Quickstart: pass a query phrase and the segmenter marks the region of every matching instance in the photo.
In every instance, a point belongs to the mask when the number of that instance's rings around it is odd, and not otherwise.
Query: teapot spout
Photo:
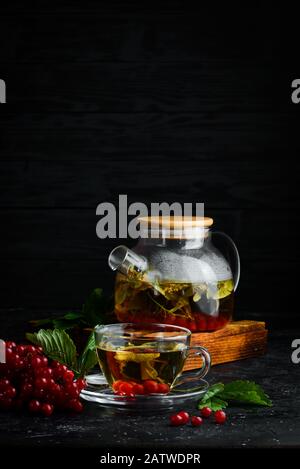
[[[125,246],[121,245],[113,249],[110,254],[108,259],[108,263],[110,267],[113,271],[117,271],[116,270],[125,275],[128,275],[129,270],[134,270],[138,272],[143,272],[147,270],[147,266],[148,264],[146,259],[142,256],[138,255],[134,252]]]

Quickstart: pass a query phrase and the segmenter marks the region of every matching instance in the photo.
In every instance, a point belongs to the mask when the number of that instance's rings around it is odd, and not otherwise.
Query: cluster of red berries
[[[193,427],[199,426],[203,424],[203,419],[201,417],[208,418],[212,415],[212,411],[209,407],[205,407],[201,409],[201,416],[197,416],[195,415],[191,417],[186,411],[182,411],[176,414],[170,415],[170,424],[173,426],[177,426],[186,425],[190,421]],[[219,410],[214,413],[214,419],[217,424],[221,424],[225,423],[227,417],[224,411]]]
[[[128,381],[118,380],[113,383],[113,389],[116,394],[120,396],[135,397],[136,395],[159,394],[167,394],[170,390],[169,384],[163,383],[159,383],[153,380],[145,380],[141,383],[137,383],[133,381]]]
[[[6,364],[0,364],[0,410],[28,408],[32,412],[39,412],[46,416],[50,416],[55,409],[68,409],[75,412],[82,412],[83,406],[79,399],[80,392],[86,385],[83,379],[74,380],[74,373],[64,365],[54,360],[49,362],[48,358],[44,355],[41,347],[30,345],[17,345],[13,342],[6,342]]]

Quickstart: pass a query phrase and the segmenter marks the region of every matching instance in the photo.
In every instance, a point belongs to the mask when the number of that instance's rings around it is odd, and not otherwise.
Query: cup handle
[[[237,288],[239,283],[240,275],[240,258],[238,250],[232,238],[225,233],[220,231],[213,231],[212,234],[215,235],[223,236],[231,247],[234,254],[234,260],[235,258],[234,265],[234,290],[235,292]]]
[[[201,368],[195,371],[190,372],[186,376],[180,375],[176,381],[175,386],[187,383],[188,382],[199,380],[207,375],[210,369],[211,365],[211,358],[209,353],[207,349],[203,347],[199,346],[194,346],[190,347],[187,347],[188,352],[186,358],[201,356],[203,360],[203,364]]]

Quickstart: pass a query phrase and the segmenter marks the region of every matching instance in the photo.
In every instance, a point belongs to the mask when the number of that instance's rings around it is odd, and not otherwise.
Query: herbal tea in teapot
[[[188,328],[192,331],[213,331],[223,327],[233,318],[234,292],[239,281],[240,267],[238,251],[232,240],[223,233],[212,233],[210,227],[214,221],[210,218],[185,217],[179,221],[175,218],[169,219],[148,217],[140,219],[145,232],[134,249],[129,249],[125,246],[119,246],[112,251],[109,257],[109,264],[112,269],[117,271],[115,290],[115,310],[118,320],[122,322],[172,324]],[[235,264],[233,273],[229,263],[212,242],[212,235],[222,235],[234,254]]]
[[[229,279],[212,284],[174,283],[166,282],[150,284],[139,275],[133,272],[125,276],[119,273],[116,278],[115,295],[115,310],[118,320],[125,322],[151,322],[176,325],[186,327],[192,331],[212,331],[223,327],[231,320],[233,312],[233,280]]]

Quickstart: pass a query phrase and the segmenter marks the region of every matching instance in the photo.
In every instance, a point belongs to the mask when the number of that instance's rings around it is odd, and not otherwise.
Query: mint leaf
[[[228,402],[225,401],[216,396],[214,396],[209,399],[208,399],[203,402],[203,400],[199,402],[198,407],[200,409],[207,407],[211,408],[214,411],[221,410],[227,407],[228,406]]]
[[[236,380],[226,384],[220,383],[212,385],[198,404],[198,408],[200,409],[204,407],[210,407],[213,411],[220,410],[227,407],[231,402],[268,406],[272,406],[272,402],[269,397],[257,383],[245,380]]]
[[[80,312],[70,312],[66,313],[63,317],[64,319],[69,320],[73,320],[82,318],[82,313]]]
[[[229,400],[241,403],[253,404],[267,406],[272,406],[272,402],[267,394],[263,390],[259,385],[251,381],[237,380],[229,383],[225,384],[224,389],[219,396],[223,399]]]
[[[211,386],[210,387],[202,399],[201,403],[202,402],[206,402],[208,400],[209,400],[217,394],[218,394],[224,390],[224,384],[222,383],[217,383]]]
[[[33,343],[42,347],[45,354],[50,358],[66,365],[73,370],[77,371],[78,366],[77,359],[77,353],[75,345],[73,341],[69,335],[63,330],[59,329],[49,330],[41,329],[36,333],[27,333],[26,338]]]
[[[80,376],[84,376],[84,375],[87,371],[93,367],[94,367],[97,362],[96,346],[95,341],[94,333],[92,332],[89,337],[85,348],[81,356],[78,361],[79,363],[79,370]]]

